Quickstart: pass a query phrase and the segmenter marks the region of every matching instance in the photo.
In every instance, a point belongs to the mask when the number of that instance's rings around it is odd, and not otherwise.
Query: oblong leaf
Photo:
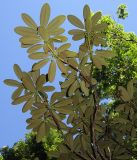
[[[42,41],[41,37],[35,36],[29,36],[31,37],[26,36],[21,38],[20,37],[20,42],[24,44],[31,45],[38,43]]]
[[[20,85],[20,83],[18,81],[10,79],[6,79],[5,81],[4,79],[4,83],[9,86],[19,87]]]
[[[27,94],[19,97],[15,99],[12,103],[14,105],[20,104],[28,100],[32,95],[31,93],[27,93]]]
[[[51,86],[45,86],[40,90],[46,92],[51,92],[55,90],[55,87]]]
[[[28,73],[23,73],[22,81],[24,86],[25,86],[25,88],[33,92],[35,92],[36,89],[32,80]]]
[[[30,36],[37,35],[37,31],[31,28],[25,27],[19,26],[21,27],[16,27],[14,30],[16,33],[22,36]]]
[[[40,17],[40,25],[42,26],[46,26],[48,23],[50,16],[50,7],[48,3],[47,3],[43,5],[41,10]]]
[[[45,135],[46,133],[45,122],[42,122],[40,126],[39,125],[39,129],[38,129],[36,138],[37,142],[40,142]]]
[[[56,17],[48,24],[47,29],[48,31],[49,29],[49,33],[52,29],[53,30],[57,28],[65,21],[66,17],[63,15],[61,15]]]
[[[17,77],[21,80],[21,79],[23,75],[22,76],[22,71],[20,67],[18,67],[20,66],[16,64],[15,63],[13,68],[15,73]]]
[[[64,63],[59,60],[56,60],[58,66],[61,72],[67,74],[68,73],[68,69],[67,68],[64,64]]]
[[[77,57],[78,54],[76,52],[67,50],[68,51],[65,51],[66,58],[67,57],[72,58]]]
[[[55,78],[56,72],[56,64],[52,59],[48,72],[48,76],[49,82],[53,82]]]
[[[44,87],[43,86],[46,82],[46,75],[43,74],[39,76],[36,82],[36,86],[38,90],[40,90]]]
[[[71,96],[75,93],[75,92],[80,86],[78,80],[76,80],[70,87],[68,91],[68,95]]]
[[[69,47],[70,49],[71,44],[69,43],[65,43],[67,44],[64,44],[57,49],[56,52],[62,52],[68,49]]]
[[[68,15],[67,17],[70,23],[79,28],[84,29],[84,26],[80,19],[73,15]]]
[[[24,13],[23,12],[22,17],[23,21],[30,27],[36,30],[37,29],[37,25],[34,21],[28,14]]]
[[[24,105],[22,109],[23,114],[24,113],[31,109],[32,107],[32,105],[34,101],[34,97],[32,98],[30,98]]]
[[[34,64],[32,68],[34,70],[32,71],[38,70],[45,66],[49,61],[49,58],[42,60],[37,63]]]
[[[21,94],[23,90],[24,89],[22,85],[21,85],[13,92],[12,97],[13,100],[19,97]]]
[[[29,54],[29,56],[27,56],[31,59],[34,59],[35,60],[47,58],[49,55],[44,53],[45,52],[37,52],[35,53]]]
[[[32,46],[26,51],[29,53],[33,53],[37,51],[43,47],[43,44],[37,44]]]

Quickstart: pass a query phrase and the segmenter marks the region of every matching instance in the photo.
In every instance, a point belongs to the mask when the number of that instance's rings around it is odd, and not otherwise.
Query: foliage
[[[79,47],[79,51],[74,51],[70,50],[71,43],[66,43],[67,37],[63,35],[64,29],[60,27],[65,20],[65,15],[60,15],[49,22],[50,14],[50,7],[48,4],[44,4],[41,10],[40,17],[40,25],[37,25],[31,17],[26,14],[22,14],[22,18],[27,26],[16,27],[15,32],[21,35],[20,42],[22,47],[28,48],[29,58],[37,61],[32,67],[31,71],[27,72],[22,71],[20,67],[16,64],[14,66],[14,71],[20,81],[9,79],[3,81],[8,85],[18,87],[12,94],[13,105],[25,103],[22,110],[24,112],[30,111],[31,117],[27,121],[27,129],[31,129],[35,132],[37,132],[36,138],[37,142],[40,142],[49,135],[50,128],[56,129],[61,133],[62,143],[58,146],[59,151],[49,151],[49,155],[52,157],[56,157],[60,160],[68,160],[72,159],[77,160],[123,160],[130,159],[137,154],[132,140],[137,137],[137,128],[136,124],[137,120],[137,90],[136,86],[137,80],[133,79],[136,75],[136,60],[132,62],[135,53],[134,50],[128,52],[129,47],[126,53],[117,52],[118,49],[126,50],[126,47],[132,46],[127,41],[132,39],[134,46],[136,49],[136,38],[132,33],[125,34],[121,27],[121,26],[111,23],[111,19],[107,18],[103,20],[101,12],[92,13],[88,5],[85,5],[83,11],[83,21],[72,15],[68,15],[68,21],[76,27],[68,32],[74,41],[82,40],[82,43]],[[59,83],[61,88],[61,92],[55,92],[55,87],[46,85],[49,82],[53,82],[55,78],[57,68],[61,71],[64,81]],[[112,86],[106,87],[105,88],[104,83],[110,84],[110,78],[117,73],[120,68],[120,73],[124,72],[122,76],[120,75],[119,83],[117,83],[116,78],[112,79]],[[127,66],[130,62],[134,63],[133,68],[134,72],[130,71],[127,74],[132,76],[126,78],[127,81],[123,80],[126,74],[125,71]],[[112,96],[113,101],[111,104],[104,105],[100,102],[106,93],[106,97]],[[48,74],[41,74],[40,69],[46,65],[49,64]],[[103,71],[110,72],[109,76],[105,76],[101,77],[98,73]],[[115,31],[116,35],[110,33],[117,28],[119,32]],[[104,70],[105,68],[109,68],[109,62],[113,65],[108,70]],[[48,92],[53,92],[52,96],[48,98]],[[126,36],[124,40],[120,40],[120,36]],[[121,66],[116,66],[118,61]],[[119,35],[119,41],[117,40]]]
[[[1,148],[0,152],[2,155],[1,160],[13,160],[34,160],[36,157],[40,159],[38,160],[48,159],[47,154],[48,151],[57,151],[58,144],[61,143],[61,138],[59,137],[59,133],[55,130],[52,129],[50,132],[49,136],[42,141],[43,142],[37,143],[36,140],[36,133],[32,132],[31,132],[25,136],[25,141],[23,140],[21,140],[14,144],[12,148],[10,148],[7,146]],[[53,157],[51,160],[55,160]]]
[[[124,4],[122,4],[118,6],[117,12],[118,18],[123,19],[127,18],[128,16],[128,12],[125,10],[127,10],[127,6]]]
[[[99,82],[98,88],[98,92],[101,92],[101,98],[111,98],[115,97],[117,90],[117,86],[121,86],[119,85],[125,86],[131,78],[132,79],[137,78],[137,53],[136,55],[137,49],[137,36],[133,33],[129,32],[125,32],[123,26],[117,23],[113,20],[112,20],[110,16],[105,16],[102,18],[102,22],[106,22],[108,24],[108,28],[105,32],[107,40],[107,47],[108,47],[112,48],[114,53],[115,52],[118,56],[119,57],[115,57],[108,60],[109,62],[108,67],[103,67],[102,70],[95,69],[94,72],[94,76],[97,77],[97,81]]]

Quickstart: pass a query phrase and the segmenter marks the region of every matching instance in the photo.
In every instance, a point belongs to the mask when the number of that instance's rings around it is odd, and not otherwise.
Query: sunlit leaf
[[[68,15],[68,17],[67,17],[70,23],[79,28],[84,29],[84,26],[80,19],[73,15]]]
[[[23,21],[30,27],[36,30],[37,29],[37,25],[31,17],[27,14],[23,13],[22,16]]]
[[[40,25],[42,26],[46,26],[48,23],[50,16],[50,7],[48,3],[47,3],[43,5],[41,10],[40,17]]]

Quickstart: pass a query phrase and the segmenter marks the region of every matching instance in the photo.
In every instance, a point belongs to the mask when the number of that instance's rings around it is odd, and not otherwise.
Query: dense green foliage
[[[41,142],[37,143],[36,140],[36,134],[32,132],[28,134],[26,134],[25,139],[26,140],[21,140],[14,144],[12,148],[10,148],[7,146],[4,147],[0,149],[0,154],[2,155],[1,159],[4,160],[34,160],[36,157],[40,159],[39,160],[47,159],[48,160],[55,160],[55,158],[50,159],[50,158],[47,157],[47,152],[50,151],[56,151],[58,148],[58,144],[62,141],[60,136],[58,132],[55,130],[51,130],[49,135]]]
[[[37,61],[32,67],[31,71],[27,72],[22,71],[20,67],[16,64],[14,66],[14,71],[20,81],[9,79],[3,81],[8,85],[18,87],[12,95],[13,105],[16,105],[25,102],[22,111],[25,112],[30,111],[31,117],[27,121],[27,129],[32,129],[36,133],[36,141],[39,143],[50,134],[50,128],[54,128],[58,130],[63,141],[58,146],[58,151],[49,151],[48,155],[52,157],[56,157],[60,160],[122,160],[130,159],[137,156],[136,146],[137,128],[137,79],[137,56],[136,51],[137,37],[132,33],[126,33],[122,26],[113,21],[110,17],[103,17],[101,12],[92,13],[88,5],[85,5],[83,9],[83,21],[72,15],[68,15],[68,21],[76,27],[68,32],[74,41],[83,40],[77,52],[69,50],[71,43],[66,43],[67,37],[62,35],[65,30],[59,26],[66,20],[64,15],[58,16],[49,22],[50,14],[50,5],[44,4],[41,10],[40,17],[40,25],[37,25],[31,17],[26,14],[22,14],[22,19],[28,27],[16,27],[15,32],[22,36],[20,39],[21,47],[28,48],[29,58]],[[55,80],[57,66],[64,78],[64,82],[59,82],[61,90],[60,92],[55,92],[55,87],[47,85],[47,81],[51,83]],[[118,10],[119,18],[125,18],[126,14],[124,6],[120,6]],[[41,74],[40,69],[49,63],[48,73]],[[103,98],[111,98],[111,103],[101,104]],[[48,92],[53,92],[52,96],[48,98]]]

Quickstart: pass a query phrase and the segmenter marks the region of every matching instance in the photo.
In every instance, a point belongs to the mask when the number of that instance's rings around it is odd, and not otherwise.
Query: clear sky
[[[20,65],[22,69],[27,71],[30,70],[33,61],[29,60],[25,49],[20,48],[20,45],[18,41],[19,36],[14,33],[14,27],[19,25],[23,25],[20,15],[24,12],[30,14],[38,23],[39,17],[39,12],[42,5],[47,2],[50,4],[52,12],[52,17],[62,14],[66,15],[71,14],[77,15],[78,17],[82,17],[82,10],[84,5],[87,4],[90,6],[93,11],[101,10],[104,15],[110,15],[117,20],[115,13],[118,5],[122,3],[126,4],[128,7],[129,16],[125,21],[119,20],[120,23],[124,24],[126,31],[131,31],[137,33],[137,21],[136,17],[137,13],[137,0],[127,0],[19,0],[3,0],[0,5],[0,37],[1,35],[0,42],[0,50],[1,54],[0,63],[0,118],[0,147],[7,145],[11,146],[12,145],[19,140],[24,138],[25,133],[27,133],[25,120],[30,115],[21,113],[21,106],[11,106],[11,95],[14,89],[10,87],[8,87],[3,84],[3,80],[9,78],[15,78],[13,70],[13,65],[16,63]],[[66,20],[64,26],[67,31],[70,26]],[[76,45],[73,46],[76,48]],[[54,84],[57,85],[57,83]]]

